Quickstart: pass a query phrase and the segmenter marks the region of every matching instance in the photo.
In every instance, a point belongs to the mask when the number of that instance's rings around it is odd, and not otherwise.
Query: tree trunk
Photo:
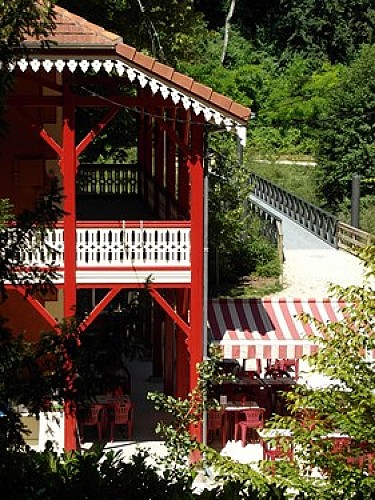
[[[236,4],[236,0],[231,0],[230,6],[225,21],[224,32],[223,49],[221,57],[221,64],[223,64],[225,60],[226,57],[229,38],[230,21],[233,15]]]

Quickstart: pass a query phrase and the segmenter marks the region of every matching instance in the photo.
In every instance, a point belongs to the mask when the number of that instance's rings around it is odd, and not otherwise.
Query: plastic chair
[[[262,440],[263,454],[263,460],[275,460],[279,458],[288,458],[293,461],[293,448],[292,443],[287,443],[285,437],[281,438],[275,437],[270,441]]]
[[[126,426],[127,430],[127,435],[128,439],[132,439],[133,435],[133,406],[130,402],[125,404],[117,404],[113,406],[114,412],[113,417],[112,417],[110,430],[111,436],[111,442],[113,442],[115,437],[115,426]]]
[[[271,470],[272,475],[276,474],[275,473],[275,463],[274,463],[277,459],[281,459],[286,458],[292,461],[294,457],[293,444],[292,446],[291,438],[280,437],[276,437],[269,441],[262,440],[263,454],[263,460],[268,460],[272,461]]]
[[[252,432],[257,429],[263,428],[264,422],[264,418],[265,408],[252,408],[254,409],[245,410],[241,412],[235,422],[234,436],[234,440],[237,441],[238,434],[239,428],[241,431],[241,441],[243,448],[246,444],[246,440],[248,429]],[[241,416],[245,416],[242,420]]]
[[[89,426],[96,426],[99,440],[100,442],[102,439],[102,422],[101,418],[103,414],[104,409],[103,409],[102,405],[93,404],[86,408],[80,409],[78,419],[81,442],[84,442],[84,427]]]

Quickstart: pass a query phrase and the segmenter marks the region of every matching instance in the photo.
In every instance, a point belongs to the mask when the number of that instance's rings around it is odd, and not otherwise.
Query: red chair
[[[241,440],[243,448],[246,444],[247,432],[250,430],[252,434],[256,429],[262,429],[264,425],[264,418],[265,408],[252,408],[241,412],[235,422],[234,436],[234,440],[237,441],[238,434],[239,428],[241,431]]]
[[[262,441],[263,453],[263,460],[275,460],[279,458],[288,458],[293,461],[293,448],[292,443],[288,443],[287,439],[287,438],[276,437],[271,440],[267,441],[263,439]]]
[[[280,459],[286,458],[292,461],[294,457],[293,444],[292,446],[291,438],[282,437],[276,437],[269,440],[262,440],[263,454],[263,460],[268,460],[272,461],[271,470],[273,476],[275,473],[275,460]]]
[[[111,422],[111,431],[110,429],[111,436],[111,440],[113,443],[115,436],[115,426],[126,426],[127,430],[127,437],[131,440],[133,436],[133,406],[130,402],[123,404],[117,404],[113,406],[114,412]]]
[[[351,441],[351,437],[342,436],[341,437],[337,437],[331,438],[332,444],[331,453],[335,453],[348,454],[350,447]]]
[[[84,428],[88,426],[96,426],[99,441],[103,440],[102,439],[102,419],[104,410],[102,405],[93,404],[86,408],[81,408],[78,413],[78,423],[80,435],[80,439],[83,444],[84,440]]]

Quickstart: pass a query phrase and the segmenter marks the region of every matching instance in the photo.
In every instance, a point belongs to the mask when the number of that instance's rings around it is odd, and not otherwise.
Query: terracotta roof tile
[[[42,39],[49,40],[61,45],[82,46],[82,45],[111,46],[122,42],[122,38],[118,35],[110,32],[58,6],[55,6],[55,31]],[[26,41],[36,40],[29,36],[25,36]]]
[[[172,82],[187,90],[190,90],[194,81],[192,78],[186,75],[176,71],[174,71],[172,77]]]
[[[134,59],[136,52],[137,52],[135,48],[123,43],[122,44],[118,44],[116,47],[116,52],[121,56],[131,61]]]
[[[210,100],[213,92],[212,89],[206,86],[195,81],[194,81],[190,91],[196,94],[201,98],[206,100]]]
[[[150,70],[154,67],[155,59],[151,57],[140,52],[136,52],[134,58],[133,57],[133,62],[142,67],[145,69]]]
[[[251,113],[251,109],[233,101],[232,102],[229,111],[235,115],[241,118],[246,121],[249,119]]]
[[[213,92],[211,97],[210,100],[213,104],[218,106],[222,108],[222,109],[229,110],[232,103],[231,99],[216,92]]]
[[[154,73],[162,78],[169,80],[171,79],[174,71],[174,69],[168,66],[157,61],[155,61],[155,63],[153,67],[153,73]]]

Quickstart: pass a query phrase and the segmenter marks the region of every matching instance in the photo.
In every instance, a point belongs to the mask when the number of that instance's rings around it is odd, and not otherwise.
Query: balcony
[[[81,221],[77,223],[76,236],[76,248],[77,282],[82,284],[109,283],[113,284],[126,283],[142,284],[150,280],[155,283],[190,283],[190,222],[180,221]],[[58,224],[56,229],[47,231],[43,238],[37,233],[27,247],[18,249],[20,258],[24,263],[44,268],[47,264],[56,266],[59,276],[56,283],[62,283],[64,274],[64,232],[62,224]]]

